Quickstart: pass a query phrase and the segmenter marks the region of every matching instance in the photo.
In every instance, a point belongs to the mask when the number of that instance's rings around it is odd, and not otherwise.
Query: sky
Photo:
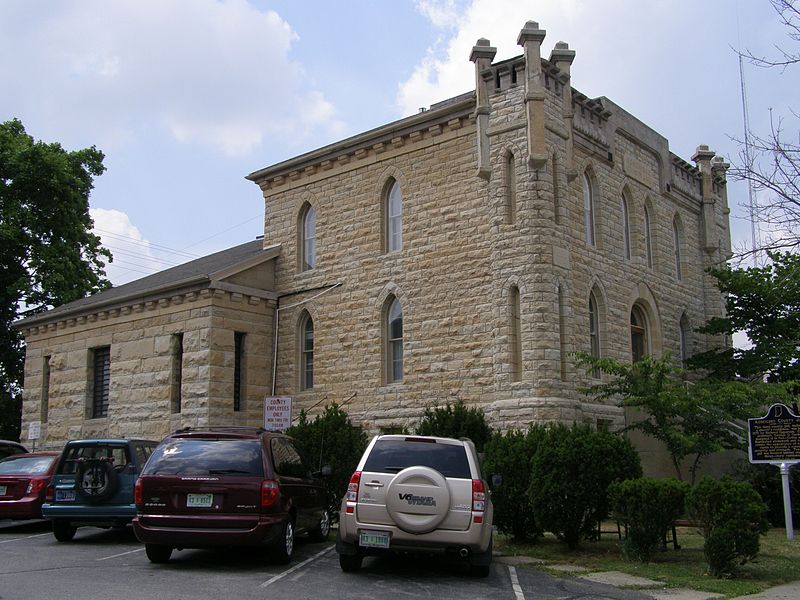
[[[475,87],[470,51],[478,38],[488,38],[498,50],[496,61],[522,54],[516,37],[528,19],[547,31],[541,54],[546,58],[557,41],[566,41],[577,54],[572,67],[572,85],[589,97],[606,96],[669,139],[671,151],[688,161],[700,143],[738,163],[743,124],[738,47],[760,55],[776,55],[775,45],[792,46],[768,0],[203,0],[1,0],[0,9],[0,121],[19,117],[30,136],[74,150],[94,145],[104,152],[107,171],[97,179],[89,202],[96,232],[116,257],[106,272],[115,285],[252,239],[263,233],[263,199],[257,185],[243,179],[248,173],[406,116]],[[767,134],[771,118],[796,128],[790,108],[799,109],[800,68],[783,71],[744,64],[750,130]],[[729,184],[734,247],[750,244],[747,187],[741,183]]]

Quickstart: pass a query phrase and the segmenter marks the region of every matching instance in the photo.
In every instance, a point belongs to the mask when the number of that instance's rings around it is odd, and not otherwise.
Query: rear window
[[[472,479],[471,474],[464,446],[441,443],[403,440],[378,440],[372,450],[364,466],[363,471],[374,472],[396,473],[410,466],[424,466],[434,469],[446,477]]]
[[[67,475],[77,473],[78,465],[83,461],[96,459],[110,461],[117,471],[120,471],[130,463],[130,458],[127,446],[123,445],[103,445],[94,444],[90,445],[73,445],[67,448],[64,459],[60,464],[57,470],[57,474]]]
[[[58,456],[27,456],[8,460],[0,461],[0,475],[16,475],[20,474],[33,475],[45,475],[48,471]]]
[[[155,450],[141,475],[248,475],[264,477],[262,454],[261,440],[180,438],[175,438],[164,443]]]

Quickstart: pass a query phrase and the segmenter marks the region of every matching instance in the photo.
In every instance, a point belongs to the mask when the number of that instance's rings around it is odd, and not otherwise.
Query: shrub
[[[612,483],[609,489],[609,504],[612,515],[625,526],[626,537],[620,545],[626,558],[648,562],[654,551],[662,545],[673,521],[685,512],[685,498],[690,488],[689,484],[674,479],[662,480],[647,478],[639,478]]]
[[[502,483],[492,491],[492,499],[494,506],[494,523],[501,532],[512,535],[517,542],[541,536],[542,531],[537,523],[528,493],[531,482],[532,460],[540,441],[545,434],[545,429],[539,426],[534,426],[525,431],[511,430],[503,434],[495,432],[486,444],[482,470],[485,478],[497,473],[502,476]]]
[[[547,430],[540,443],[532,462],[532,478],[529,495],[537,520],[544,529],[552,532],[565,541],[571,550],[576,548],[582,538],[592,536],[598,524],[608,513],[607,490],[611,483],[642,476],[639,455],[628,440],[611,433],[576,425],[569,427],[559,425]]]
[[[783,498],[782,479],[779,468],[775,465],[765,464],[751,464],[745,459],[737,463],[733,476],[735,480],[747,482],[758,492],[768,509],[767,518],[773,527],[785,527],[785,518]],[[789,477],[793,523],[800,523],[800,468],[792,467],[789,471]]]
[[[477,452],[482,452],[485,445],[491,435],[491,430],[486,422],[484,412],[478,407],[468,408],[459,400],[453,406],[449,403],[444,407],[426,407],[423,417],[416,430],[416,434],[423,435],[459,438],[469,438],[475,444]]]
[[[767,530],[768,526],[765,516],[767,508],[756,491],[747,483],[734,481],[727,476],[719,480],[706,478],[689,492],[687,499],[687,509],[691,518],[699,523],[701,532],[705,539],[704,552],[710,574],[719,577],[734,575],[736,563],[743,564],[757,556],[759,549],[759,535]]]
[[[326,407],[323,413],[315,417],[313,421],[309,421],[305,411],[301,412],[298,423],[285,432],[296,440],[298,449],[309,467],[313,470],[317,470],[326,465],[331,467],[331,475],[325,479],[328,511],[333,519],[337,519],[340,502],[346,492],[349,481],[368,442],[366,434],[361,427],[352,424],[347,414],[335,402]]]

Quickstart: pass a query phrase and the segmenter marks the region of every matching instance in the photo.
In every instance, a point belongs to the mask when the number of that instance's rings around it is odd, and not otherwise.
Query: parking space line
[[[525,600],[524,594],[520,585],[515,567],[509,565],[508,568],[513,590],[515,594],[516,600]]]
[[[110,556],[105,557],[96,559],[96,561],[103,561],[123,556],[143,551],[144,550],[143,546],[142,548],[138,548],[134,550],[117,554]]]
[[[34,538],[51,535],[51,534],[52,533],[49,532],[45,533],[28,536],[0,541],[0,544],[4,544],[13,542],[18,541]]]
[[[331,551],[335,546],[331,546],[289,569],[273,577],[260,585],[262,588],[266,587],[292,573],[298,570],[307,564],[317,559],[323,555]]]

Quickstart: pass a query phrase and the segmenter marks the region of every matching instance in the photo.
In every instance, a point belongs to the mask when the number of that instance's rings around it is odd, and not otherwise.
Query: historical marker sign
[[[269,396],[265,398],[264,409],[264,428],[269,431],[284,431],[291,426],[292,416],[292,396]]]
[[[800,418],[792,412],[790,408],[782,404],[776,404],[771,406],[766,416],[762,418],[749,419],[749,439],[750,463],[775,463],[773,464],[800,462]]]

